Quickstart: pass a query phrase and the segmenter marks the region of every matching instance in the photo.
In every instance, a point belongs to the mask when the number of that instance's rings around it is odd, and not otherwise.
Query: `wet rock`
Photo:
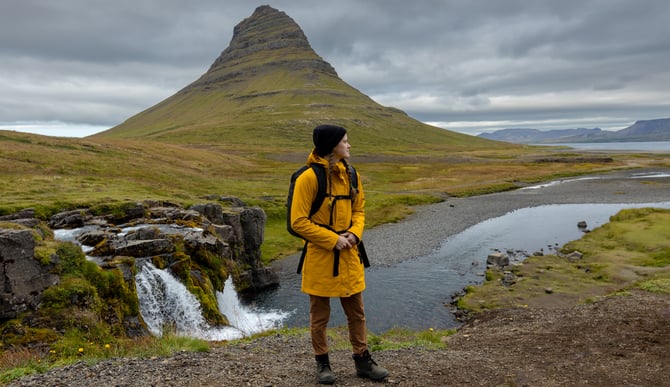
[[[175,247],[171,240],[167,239],[153,239],[149,240],[128,240],[116,241],[109,244],[111,255],[120,256],[145,257],[155,256],[170,253],[175,251]]]
[[[103,231],[99,230],[94,230],[90,231],[84,232],[77,237],[77,241],[83,245],[88,246],[95,246],[101,242],[107,237],[107,233]]]

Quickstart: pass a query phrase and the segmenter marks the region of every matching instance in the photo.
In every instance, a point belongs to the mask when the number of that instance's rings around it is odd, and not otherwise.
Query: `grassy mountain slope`
[[[261,151],[269,147],[293,150],[303,150],[311,147],[311,128],[325,122],[340,124],[348,128],[360,152],[423,152],[429,150],[445,150],[483,148],[501,144],[423,124],[397,109],[382,106],[341,80],[333,68],[313,51],[299,26],[284,13],[265,6],[258,8],[252,16],[238,24],[230,44],[204,75],[172,96],[109,130],[96,135],[91,138],[132,138],[184,144],[218,144],[228,149],[244,149],[250,151]]]

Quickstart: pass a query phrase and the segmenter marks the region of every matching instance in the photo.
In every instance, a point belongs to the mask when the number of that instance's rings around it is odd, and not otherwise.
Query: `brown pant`
[[[363,353],[367,348],[366,327],[364,308],[362,293],[358,293],[352,296],[340,298],[341,305],[347,318],[349,334],[349,338],[352,346],[353,353],[359,355]],[[330,316],[330,298],[310,295],[310,322],[311,340],[315,355],[328,354],[327,327]]]

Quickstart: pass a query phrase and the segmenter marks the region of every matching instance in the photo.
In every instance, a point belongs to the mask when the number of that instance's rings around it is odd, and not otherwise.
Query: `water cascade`
[[[213,327],[204,319],[199,301],[169,270],[158,269],[147,259],[137,259],[138,272],[135,279],[140,312],[150,332],[158,336],[162,335],[167,327],[179,335],[215,341],[236,339],[253,334],[281,327],[290,313],[272,309],[265,310],[251,307],[241,304],[230,276],[226,281],[223,292],[216,292],[219,311],[228,319],[230,326]],[[80,245],[84,252],[90,251],[92,246],[82,246],[77,240],[78,235],[96,227],[87,226],[77,229],[62,229],[54,230],[55,239],[61,241],[69,241]],[[87,259],[99,263],[100,258],[87,256]],[[124,228],[122,232],[128,232],[132,228]]]
[[[272,311],[268,312],[253,310],[240,304],[238,297],[233,285],[231,277],[226,281],[223,292],[217,292],[219,310],[228,318],[231,326],[223,327],[212,327],[203,318],[199,302],[195,296],[175,277],[168,271],[155,268],[150,262],[142,262],[141,270],[136,277],[136,285],[141,314],[151,333],[158,336],[162,335],[165,327],[172,327],[177,334],[208,340],[227,340],[239,338],[256,333],[279,327],[288,313]]]

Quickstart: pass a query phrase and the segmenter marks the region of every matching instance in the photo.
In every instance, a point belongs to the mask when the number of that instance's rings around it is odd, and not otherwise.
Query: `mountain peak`
[[[289,66],[291,70],[315,70],[337,78],[337,74],[332,66],[317,55],[310,45],[304,33],[297,23],[285,13],[269,6],[265,5],[257,8],[251,16],[243,20],[234,27],[233,36],[229,45],[214,62],[208,71],[199,79],[186,89],[204,85],[211,87],[216,83],[223,87],[226,83],[235,82],[237,78],[254,73],[269,71],[278,66]]]

